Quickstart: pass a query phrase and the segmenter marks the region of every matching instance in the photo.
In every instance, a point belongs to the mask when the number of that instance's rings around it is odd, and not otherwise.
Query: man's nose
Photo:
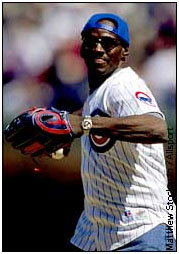
[[[96,42],[96,45],[95,50],[99,52],[104,52],[104,48],[102,46],[100,42]]]

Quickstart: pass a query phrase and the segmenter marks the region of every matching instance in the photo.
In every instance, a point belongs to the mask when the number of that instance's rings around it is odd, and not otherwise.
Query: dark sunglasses
[[[100,43],[102,47],[105,51],[109,51],[120,45],[121,45],[120,41],[117,40],[110,37],[97,38],[93,37],[86,37],[82,39],[84,44],[86,48],[91,49],[97,48],[96,47],[98,43]]]

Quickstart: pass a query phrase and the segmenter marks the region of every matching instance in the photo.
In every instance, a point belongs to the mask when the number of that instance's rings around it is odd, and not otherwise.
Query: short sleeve
[[[139,78],[133,81],[129,80],[121,82],[115,82],[110,88],[109,86],[107,93],[106,98],[107,112],[114,117],[123,117],[133,115],[139,115],[149,113],[155,113],[160,114],[163,118],[164,116],[162,112],[161,112],[155,99],[153,95],[142,79]]]

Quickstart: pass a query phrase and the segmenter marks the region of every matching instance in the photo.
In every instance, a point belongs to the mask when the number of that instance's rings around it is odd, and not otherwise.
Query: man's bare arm
[[[167,127],[165,121],[161,118],[152,115],[146,114],[141,115],[131,116],[119,118],[99,117],[92,117],[93,128],[91,129],[91,133],[102,136],[113,137],[119,140],[124,141],[135,143],[144,143],[148,144],[157,143],[163,143],[167,141]],[[75,115],[69,115],[70,119],[70,122],[75,133],[80,137],[83,133],[81,126],[82,117]]]

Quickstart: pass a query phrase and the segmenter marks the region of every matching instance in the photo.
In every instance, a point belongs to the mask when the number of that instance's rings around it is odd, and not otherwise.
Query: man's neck
[[[88,79],[89,81],[90,93],[91,93],[97,88],[101,86],[103,82],[108,78],[106,77],[99,77],[101,78],[97,77],[96,77],[89,75]]]
[[[88,73],[88,78],[90,90],[90,94],[97,88],[101,86],[107,78],[108,78],[113,74],[111,73],[104,76],[101,75]]]

